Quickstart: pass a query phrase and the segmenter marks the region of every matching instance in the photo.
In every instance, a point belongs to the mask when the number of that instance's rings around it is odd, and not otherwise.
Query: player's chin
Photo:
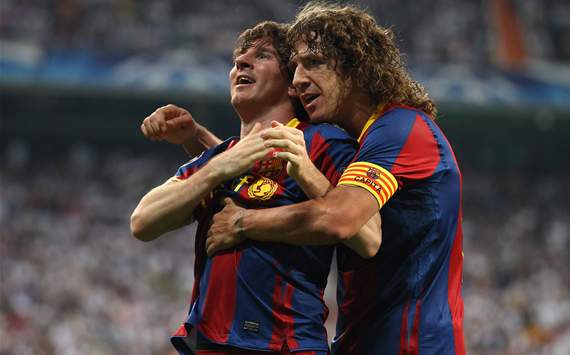
[[[310,122],[313,123],[320,123],[327,122],[327,117],[323,115],[321,115],[316,112],[312,113],[312,114],[310,113],[308,114]]]

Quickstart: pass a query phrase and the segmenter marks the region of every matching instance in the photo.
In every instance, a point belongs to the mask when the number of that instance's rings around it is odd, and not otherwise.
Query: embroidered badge
[[[381,172],[377,169],[372,167],[370,168],[369,168],[367,172],[367,176],[373,180],[380,178],[381,174]]]
[[[278,184],[272,180],[267,178],[261,177],[248,188],[248,194],[249,198],[261,200],[269,200],[273,195],[276,191],[278,187]]]
[[[262,160],[258,162],[256,167],[254,167],[254,171],[255,171],[261,175],[271,179],[276,179],[282,172],[284,163],[283,159],[273,158],[272,159]]]

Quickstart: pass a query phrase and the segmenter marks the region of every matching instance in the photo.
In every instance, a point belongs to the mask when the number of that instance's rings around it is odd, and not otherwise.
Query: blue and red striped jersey
[[[188,319],[171,340],[181,354],[190,354],[187,339],[190,327],[195,327],[201,335],[213,343],[248,349],[267,351],[279,351],[285,346],[292,351],[301,350],[328,350],[327,334],[323,324],[329,312],[322,298],[330,267],[334,246],[294,246],[278,243],[261,242],[247,240],[236,248],[219,253],[209,259],[205,253],[205,240],[212,216],[222,209],[221,202],[225,197],[230,197],[239,204],[251,208],[264,208],[282,206],[304,201],[308,198],[294,180],[286,174],[286,161],[274,158],[258,162],[252,170],[220,185],[208,196],[194,212],[194,217],[198,222],[196,237],[195,281]],[[288,124],[303,131],[310,158],[332,184],[336,184],[346,166],[350,163],[358,147],[357,142],[341,129],[329,124],[312,125],[294,120]],[[174,179],[186,179],[215,156],[232,147],[237,142],[237,138],[231,138],[180,168]]]
[[[339,314],[336,336],[332,344],[333,354],[414,354],[465,354],[462,327],[463,311],[462,278],[461,175],[451,147],[440,128],[423,112],[405,106],[389,106],[376,112],[366,124],[359,139],[361,146],[353,161],[343,174],[338,184],[357,186],[367,189],[378,201],[382,220],[382,244],[377,256],[365,261],[344,246],[338,248],[339,280],[338,292]]]

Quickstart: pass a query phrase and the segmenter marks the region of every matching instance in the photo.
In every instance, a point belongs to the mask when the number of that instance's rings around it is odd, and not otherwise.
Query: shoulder
[[[405,107],[399,106],[393,106],[385,111],[376,121],[373,125],[373,128],[381,127],[398,128],[404,128],[412,125],[417,118],[425,116],[425,114],[421,111]]]
[[[226,150],[230,148],[240,140],[236,137],[230,137],[221,143],[215,146],[204,151],[200,154],[181,166],[179,168],[175,175],[175,177],[183,179],[188,177],[203,166],[210,160],[215,156]]]
[[[361,141],[362,143],[381,140],[386,143],[393,142],[398,142],[401,144],[405,142],[412,136],[417,139],[419,135],[427,139],[433,139],[433,135],[431,132],[431,118],[421,111],[414,108],[403,106],[392,106],[385,111],[372,125]]]
[[[239,141],[239,138],[233,136],[228,138],[221,143],[215,146],[204,151],[199,155],[190,160],[187,164],[203,164],[208,161],[215,156],[229,149]]]
[[[333,124],[327,123],[323,123],[313,124],[306,122],[300,122],[297,128],[303,131],[306,137],[309,138],[313,136],[318,135],[326,139],[343,140],[354,140],[345,130],[338,126]]]

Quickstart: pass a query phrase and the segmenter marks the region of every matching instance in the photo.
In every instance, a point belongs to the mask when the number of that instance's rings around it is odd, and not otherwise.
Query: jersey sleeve
[[[232,137],[218,145],[203,152],[188,162],[179,167],[175,174],[168,180],[175,182],[185,180],[191,176],[197,171],[201,168],[211,159],[216,155],[226,150],[238,140],[234,137]]]
[[[433,133],[427,121],[428,117],[414,110],[396,110],[388,113],[376,120],[362,138],[361,146],[353,161],[346,170],[339,181],[339,185],[349,185],[361,187],[370,192],[377,201],[380,208],[400,189],[406,184],[426,178],[432,174],[440,160],[438,146]]]
[[[332,185],[336,185],[342,173],[353,159],[358,146],[357,141],[350,137],[345,131],[340,128],[330,124],[320,124],[312,134],[306,136],[308,153],[311,160],[315,165],[331,183]]]
[[[178,182],[186,180],[189,178],[206,164],[210,160],[215,156],[228,149],[235,143],[237,142],[237,138],[231,137],[217,146],[209,149],[203,152],[198,156],[179,167],[175,174],[167,182]],[[204,198],[193,212],[191,220],[198,220],[200,215],[204,214],[206,210],[207,202],[213,198],[213,192],[209,192],[211,193]]]

